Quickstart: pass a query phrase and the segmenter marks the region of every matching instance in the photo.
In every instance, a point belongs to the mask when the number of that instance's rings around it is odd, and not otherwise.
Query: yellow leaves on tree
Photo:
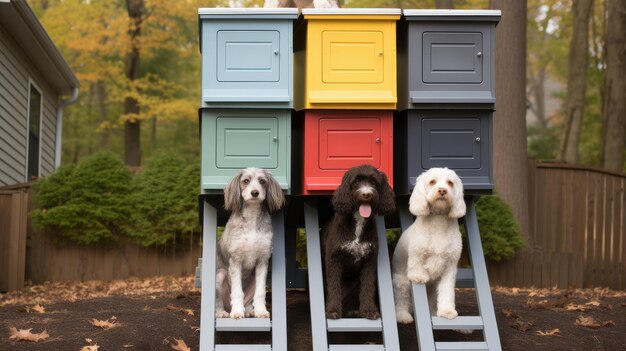
[[[18,341],[31,341],[36,342],[47,339],[49,335],[46,330],[40,333],[31,333],[32,328],[28,329],[20,329],[18,330],[14,327],[10,327],[10,335],[8,339]]]

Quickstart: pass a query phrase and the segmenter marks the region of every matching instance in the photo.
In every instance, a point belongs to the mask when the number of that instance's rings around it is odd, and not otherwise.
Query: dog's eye
[[[266,180],[264,179],[260,179],[259,182],[261,185],[265,185],[266,184]]]
[[[241,182],[245,185],[249,184],[250,180],[249,179],[245,179]]]
[[[430,184],[431,186],[436,184],[436,181],[437,180],[433,179],[429,182],[429,186]]]
[[[449,187],[453,187],[454,185],[452,181],[448,180],[447,183]]]

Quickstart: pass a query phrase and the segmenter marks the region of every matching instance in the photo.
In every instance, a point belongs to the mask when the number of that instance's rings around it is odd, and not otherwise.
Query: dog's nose
[[[439,195],[444,196],[447,194],[447,190],[444,188],[439,188],[438,191]]]
[[[259,191],[257,190],[253,190],[252,192],[251,190],[251,195],[256,198],[257,197],[259,196]]]
[[[371,193],[361,193],[360,196],[361,199],[366,201],[371,199],[372,195]]]

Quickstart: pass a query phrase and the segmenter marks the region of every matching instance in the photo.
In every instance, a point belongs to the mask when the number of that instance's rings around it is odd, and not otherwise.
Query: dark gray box
[[[394,185],[396,194],[409,194],[415,184],[416,178],[423,172],[433,167],[447,167],[454,170],[463,181],[465,192],[471,194],[490,193],[493,189],[492,162],[492,111],[482,110],[408,110],[397,114],[394,121]]]
[[[404,10],[404,21],[400,22],[398,32],[398,109],[433,108],[440,104],[447,104],[446,108],[492,108],[495,102],[494,85],[494,38],[495,27],[500,18],[500,10]]]

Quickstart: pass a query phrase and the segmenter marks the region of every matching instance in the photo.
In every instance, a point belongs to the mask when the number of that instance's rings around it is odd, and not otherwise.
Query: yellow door
[[[396,77],[396,21],[400,15],[335,15],[326,15],[304,16],[308,21],[306,52],[305,99],[303,108],[378,109],[395,109],[397,100]]]

